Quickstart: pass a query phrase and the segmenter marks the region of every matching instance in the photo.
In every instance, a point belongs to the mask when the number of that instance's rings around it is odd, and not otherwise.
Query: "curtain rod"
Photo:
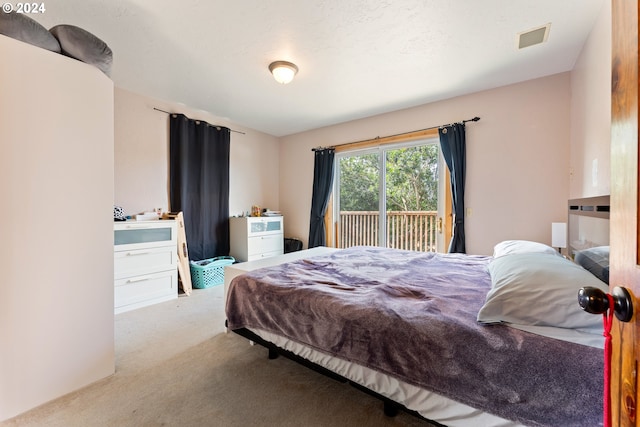
[[[155,107],[152,109],[168,114],[182,114],[180,113],[173,113],[163,110],[162,110]],[[244,132],[235,130],[228,128],[231,132],[233,132],[241,134],[247,134]],[[210,125],[218,128],[223,127],[227,128],[226,126],[214,125]]]
[[[449,124],[437,126],[405,132],[397,134],[389,135],[383,137],[377,136],[377,137],[364,140],[346,143],[328,147],[318,147],[312,148],[312,151],[318,151],[326,149],[332,149],[341,146],[354,144],[358,144],[366,142],[374,141],[379,139],[390,138],[411,134],[413,133],[426,131],[450,126],[455,123],[449,123]],[[456,122],[459,123],[476,122],[480,120],[480,117],[477,116],[470,119],[463,120],[460,122]]]

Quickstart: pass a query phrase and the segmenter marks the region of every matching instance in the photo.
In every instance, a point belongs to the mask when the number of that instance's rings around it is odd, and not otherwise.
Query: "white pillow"
[[[556,250],[549,246],[542,243],[524,240],[506,240],[508,241],[503,241],[494,246],[494,250],[493,257],[496,258],[507,255],[525,253],[544,253],[560,255]]]
[[[497,323],[502,322],[518,325],[545,326],[574,329],[593,334],[602,335],[602,316],[587,313],[581,309],[578,303],[578,290],[583,287],[596,287],[608,293],[607,286],[586,270],[563,257],[551,256],[545,253],[522,253],[497,258],[491,261],[488,268],[491,276],[492,288],[487,294],[485,303],[477,315],[477,320],[482,323]]]

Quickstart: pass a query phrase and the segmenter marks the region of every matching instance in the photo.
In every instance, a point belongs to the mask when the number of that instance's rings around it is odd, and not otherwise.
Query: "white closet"
[[[0,35],[0,198],[2,205],[0,269],[2,273],[0,291],[0,422],[114,373],[113,219],[114,165],[114,121],[113,82],[96,68],[67,57]]]

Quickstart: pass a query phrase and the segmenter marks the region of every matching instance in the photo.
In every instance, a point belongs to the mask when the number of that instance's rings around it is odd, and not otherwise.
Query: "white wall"
[[[0,232],[2,238],[0,300],[0,421],[83,387],[114,372],[113,233],[112,205],[113,193],[113,82],[97,69],[69,58],[0,35],[0,196],[3,208]]]
[[[180,104],[163,101],[136,94],[120,88],[115,89],[115,204],[123,207],[128,215],[159,208],[168,211],[169,132],[168,115],[155,109],[184,114],[190,118],[224,126],[244,133],[231,132],[230,167],[230,216],[249,211],[254,204],[272,209],[279,209],[279,187],[278,183],[279,155],[277,138],[233,123],[201,110],[196,110]]]
[[[611,2],[604,2],[602,10],[576,63],[572,72],[571,85],[572,96],[571,105],[571,123],[570,168],[571,172],[570,189],[570,198],[576,198],[606,195],[610,194],[610,167],[611,97]]]
[[[472,215],[466,218],[467,252],[471,254],[491,254],[495,243],[507,239],[527,239],[550,243],[551,222],[563,220],[566,216],[569,180],[569,167],[570,73],[556,75],[459,97],[404,110],[284,137],[281,141],[280,204],[288,225],[287,234],[297,236],[307,243],[313,172],[313,156],[310,148],[317,146],[328,146],[431,127],[480,116],[480,122],[467,124],[467,150],[466,207],[472,209]]]

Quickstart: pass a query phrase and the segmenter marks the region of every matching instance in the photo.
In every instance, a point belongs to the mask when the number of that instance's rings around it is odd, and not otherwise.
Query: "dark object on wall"
[[[293,238],[284,238],[284,253],[287,253],[294,252],[302,250],[303,245],[301,240]]]
[[[44,27],[37,22],[26,15],[27,14],[12,12],[8,13],[0,12],[0,33],[17,40],[51,51],[61,53],[61,47],[57,39]]]
[[[213,126],[203,121],[192,120],[181,114],[170,114],[170,154],[169,161],[170,211],[183,211],[186,236],[189,246],[189,258],[197,261],[229,254],[230,245],[229,234],[229,174],[230,130],[224,127]]]
[[[95,66],[108,76],[110,75],[113,58],[112,51],[106,43],[91,33],[83,29],[76,26],[63,24],[55,26],[50,29],[51,34],[58,40],[63,54],[88,64]]]

